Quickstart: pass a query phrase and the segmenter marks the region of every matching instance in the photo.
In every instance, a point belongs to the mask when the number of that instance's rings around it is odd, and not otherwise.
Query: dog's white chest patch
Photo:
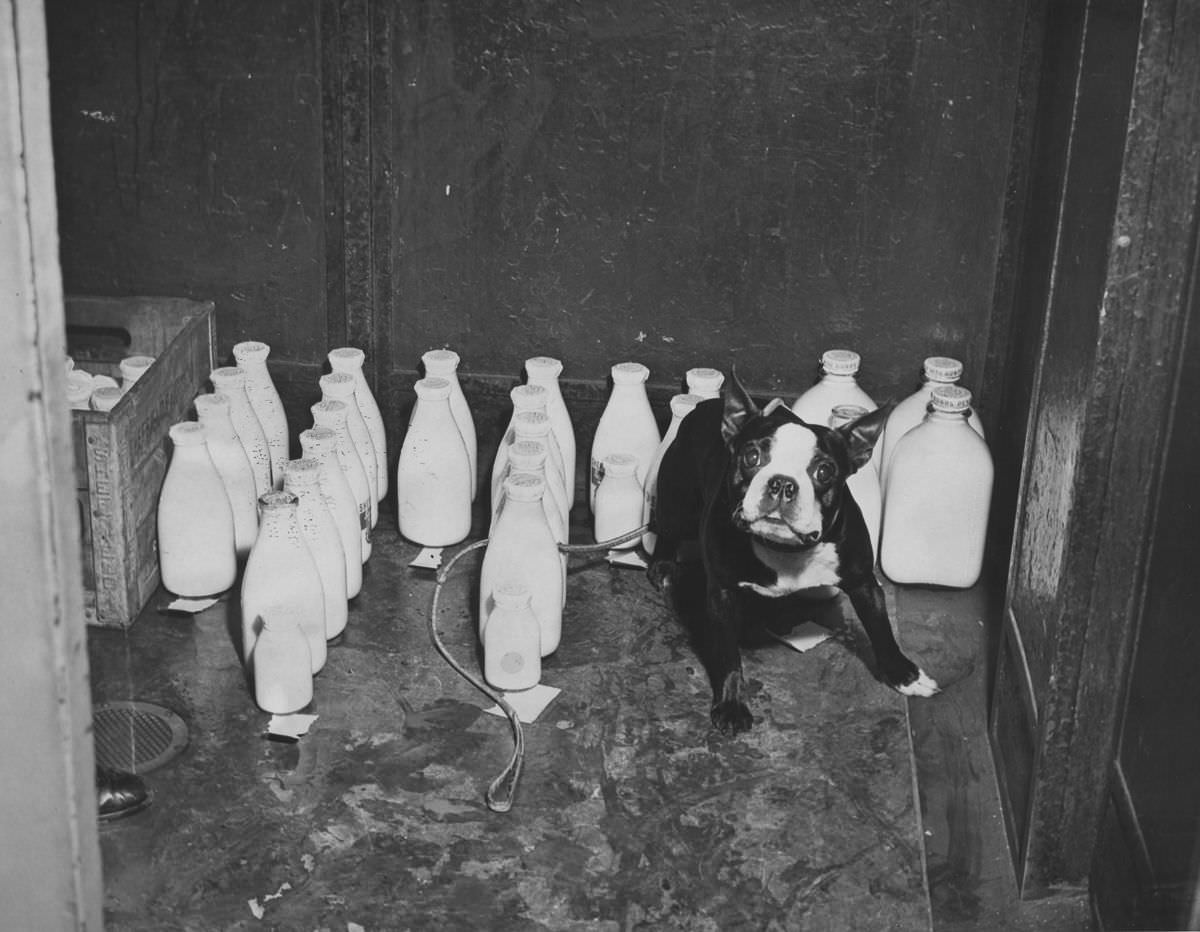
[[[785,551],[773,550],[753,541],[752,546],[757,558],[776,573],[777,579],[773,585],[765,586],[743,581],[740,586],[769,597],[779,597],[803,590],[824,586],[837,586],[839,582],[837,553],[834,543],[821,543],[806,551]]]

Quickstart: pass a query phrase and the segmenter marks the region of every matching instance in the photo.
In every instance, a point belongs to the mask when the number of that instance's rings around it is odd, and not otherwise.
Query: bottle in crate
[[[932,390],[929,412],[921,423],[903,435],[896,447],[885,484],[880,567],[893,582],[967,588],[977,583],[982,567],[994,468],[986,442],[969,424],[971,392],[956,385],[943,385]]]

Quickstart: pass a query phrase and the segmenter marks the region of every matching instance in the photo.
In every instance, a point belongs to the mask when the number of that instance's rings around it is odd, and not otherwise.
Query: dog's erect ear
[[[726,445],[730,444],[750,418],[757,414],[759,410],[738,378],[735,368],[731,366],[730,378],[724,385],[724,411],[721,428],[722,437]]]
[[[869,462],[874,448],[882,432],[886,421],[893,408],[890,404],[871,411],[836,429],[846,442],[852,472],[856,472]]]

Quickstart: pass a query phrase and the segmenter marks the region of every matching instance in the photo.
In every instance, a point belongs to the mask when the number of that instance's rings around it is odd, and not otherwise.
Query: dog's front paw
[[[667,590],[674,581],[675,569],[675,563],[671,561],[658,560],[650,563],[646,570],[647,578],[655,589],[661,592]]]
[[[711,719],[713,726],[723,734],[733,735],[750,730],[753,724],[753,717],[747,705],[739,700],[723,700],[713,704],[711,711]]]
[[[914,678],[909,682],[895,686],[899,692],[907,696],[927,698],[940,692],[940,688],[936,682],[923,671],[918,669]]]

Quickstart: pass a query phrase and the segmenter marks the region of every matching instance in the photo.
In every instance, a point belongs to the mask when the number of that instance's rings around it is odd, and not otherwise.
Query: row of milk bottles
[[[378,503],[388,490],[387,451],[382,415],[362,372],[364,353],[348,346],[328,352],[331,372],[319,378],[322,399],[312,406],[313,425],[299,434],[302,458],[290,460],[290,437],[283,406],[267,366],[268,344],[247,340],[234,346],[235,366],[219,367],[209,375],[214,390],[194,399],[197,420],[177,423],[170,428],[173,450],[157,509],[160,571],[164,588],[181,597],[204,597],[223,592],[235,583],[238,559],[246,559],[241,588],[243,661],[252,673],[257,704],[267,712],[294,712],[312,701],[313,677],[325,664],[328,641],[341,635],[348,622],[348,602],[362,591],[363,566],[371,554],[371,531],[378,517]]]
[[[888,416],[869,463],[850,477],[847,484],[864,517],[881,570],[895,583],[967,587],[974,585],[981,573],[994,468],[970,391],[957,384],[964,370],[958,359],[936,356],[924,359],[921,387],[898,403]],[[878,407],[856,381],[861,359],[853,350],[828,350],[821,356],[822,377],[796,400],[791,409],[805,422],[840,427]]]

